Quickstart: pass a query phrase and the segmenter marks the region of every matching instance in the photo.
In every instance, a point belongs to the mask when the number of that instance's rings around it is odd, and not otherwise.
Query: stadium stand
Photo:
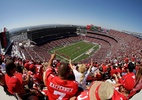
[[[115,100],[128,100],[130,99],[141,90],[141,81],[142,77],[141,73],[142,61],[142,40],[139,38],[127,33],[111,29],[106,32],[96,31],[85,31],[77,28],[79,26],[69,25],[55,25],[51,26],[37,27],[28,28],[27,31],[21,31],[21,35],[17,32],[17,34],[11,34],[10,37],[13,42],[11,51],[11,55],[0,55],[0,84],[4,89],[6,94],[14,96],[18,100],[19,98],[23,100],[29,100],[33,97],[38,100],[49,100],[47,99],[56,100],[54,99],[63,100],[80,100],[80,98],[87,98],[84,100],[93,99],[100,100],[100,98]],[[58,47],[65,47],[71,44],[82,41],[89,43],[98,44],[99,49],[92,54],[87,58],[75,63],[65,55],[61,54],[70,61],[66,63],[59,58],[55,57],[60,53],[56,53],[50,52],[54,49]],[[89,69],[89,72],[86,71],[82,73],[81,68],[82,63],[86,68],[84,69]],[[100,92],[104,87],[106,95],[102,96]],[[78,45],[75,52],[79,51],[80,47]],[[18,90],[19,85],[22,91]],[[81,86],[84,82],[86,85]],[[77,30],[80,30],[78,35]],[[75,86],[74,88],[72,85],[73,83]],[[110,92],[111,95],[106,94]],[[76,79],[79,82],[75,82]],[[11,68],[7,66],[12,66]],[[8,77],[10,81],[7,80]],[[49,92],[53,92],[52,94]]]

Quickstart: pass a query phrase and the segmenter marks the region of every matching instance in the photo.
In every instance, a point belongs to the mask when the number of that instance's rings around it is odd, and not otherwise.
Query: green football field
[[[97,44],[92,43],[83,41],[79,41],[81,42],[77,42],[72,44],[65,45],[61,47],[58,47],[54,49],[53,48],[51,52],[56,52],[57,58],[59,58],[65,61],[68,61],[70,58],[73,62],[77,62],[87,58],[88,57],[92,54],[99,49],[99,45]]]

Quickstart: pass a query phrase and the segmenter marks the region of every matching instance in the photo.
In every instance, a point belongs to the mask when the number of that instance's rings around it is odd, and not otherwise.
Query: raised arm
[[[91,64],[88,70],[90,73],[92,66],[93,68],[93,59],[91,59]]]
[[[74,70],[71,59],[69,59],[69,65],[73,71],[73,68]]]
[[[48,68],[52,68],[52,64],[54,59],[56,55],[56,53],[52,54],[51,55],[51,56],[48,62],[47,67]],[[46,86],[46,70],[43,74],[43,81]]]
[[[48,62],[47,67],[48,68],[52,67],[52,64],[54,59],[56,55],[55,51],[52,55],[51,53],[51,56]]]

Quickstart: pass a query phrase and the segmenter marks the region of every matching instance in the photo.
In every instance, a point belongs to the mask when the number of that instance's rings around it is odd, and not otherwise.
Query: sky
[[[5,27],[9,30],[15,28],[23,27],[27,26],[31,26],[49,24],[64,24],[83,25],[87,25],[92,24],[96,26],[100,26],[104,28],[119,30],[126,30],[126,31],[142,33],[142,0],[0,0],[0,29],[2,29]]]

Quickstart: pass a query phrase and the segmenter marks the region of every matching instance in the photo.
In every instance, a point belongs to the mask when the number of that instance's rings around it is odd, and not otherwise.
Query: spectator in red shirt
[[[6,62],[6,69],[5,80],[7,87],[8,91],[12,94],[13,94],[14,96],[15,92],[20,92],[24,91],[22,87],[22,74],[18,73],[16,73],[16,66],[12,60],[10,60]],[[19,84],[19,91],[14,91],[11,86],[12,85],[11,82],[13,78],[14,78],[18,79],[21,84],[20,86]],[[12,79],[11,80],[11,78],[12,78]],[[14,87],[13,86],[13,88],[14,88]]]
[[[129,61],[129,59],[127,55],[126,58],[124,60],[125,63],[128,63]]]
[[[134,88],[130,91],[129,98],[130,98],[142,89],[142,65],[140,65],[138,70],[136,74],[136,82]]]
[[[42,66],[41,61],[37,61],[35,66],[36,68],[36,73],[39,79],[40,79],[40,84],[42,82],[43,78],[43,64]]]
[[[106,63],[105,65],[103,62],[102,67],[103,72],[107,72],[107,68]]]
[[[6,68],[5,81],[7,88],[7,89],[9,93],[10,94],[16,96],[18,100],[20,99],[24,100],[28,100],[26,99],[31,100],[31,99],[34,100],[30,97],[32,96],[35,100],[38,100],[38,96],[34,93],[37,91],[32,91],[31,93],[31,91],[27,89],[27,91],[24,87],[24,86],[26,82],[24,82],[22,78],[22,74],[17,72],[16,70],[16,66],[12,60],[8,60],[6,63]]]
[[[134,88],[136,80],[135,78],[135,74],[133,72],[133,68],[134,70],[135,66],[131,61],[128,65],[128,73],[125,75],[121,77],[122,76],[118,73],[116,76],[114,73],[114,75],[116,82],[120,84],[119,89],[120,92],[124,94],[126,95],[124,96],[128,97],[129,94],[132,89]]]
[[[62,62],[58,68],[58,76],[54,75],[54,72],[51,65],[52,65],[52,63],[55,57],[55,53],[53,54],[52,54],[50,59],[49,60],[47,68],[45,72],[44,71],[43,79],[44,83],[46,86],[48,90],[47,92],[48,98],[50,100],[69,100],[69,98],[76,94],[76,93],[78,90],[78,84],[77,82],[73,80],[69,80],[68,77],[70,73],[70,67],[67,65],[69,64],[63,63]]]
[[[110,72],[111,74],[112,77],[113,75],[114,74],[121,73],[121,71],[119,67],[114,65],[113,66],[113,67]]]
[[[133,71],[135,68],[135,66],[131,61],[128,65],[128,73],[125,75],[121,77],[119,74],[118,78],[119,77],[118,81],[119,79],[119,83],[123,84],[123,85],[126,89],[130,91],[131,90],[132,90],[135,84],[136,79],[135,81],[135,75]]]

